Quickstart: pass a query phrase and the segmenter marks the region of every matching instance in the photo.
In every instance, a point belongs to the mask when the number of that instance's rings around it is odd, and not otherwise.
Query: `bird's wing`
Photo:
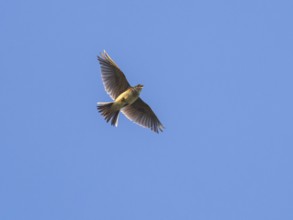
[[[101,67],[102,80],[106,91],[111,97],[114,100],[123,92],[128,88],[130,87],[130,85],[122,71],[119,68],[116,63],[112,60],[108,54],[105,51],[100,54],[102,55],[97,57]]]
[[[157,133],[162,132],[164,127],[155,114],[149,106],[140,98],[138,98],[134,103],[128,106],[127,106],[122,109],[122,113],[130,120],[144,127],[149,128],[153,131]]]

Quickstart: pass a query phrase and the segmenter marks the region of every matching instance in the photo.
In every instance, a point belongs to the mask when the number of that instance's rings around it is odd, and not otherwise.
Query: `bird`
[[[135,86],[131,86],[123,73],[118,66],[105,50],[97,57],[101,68],[101,72],[102,80],[104,87],[109,96],[113,99],[113,102],[97,102],[97,109],[107,122],[111,121],[111,125],[117,127],[118,123],[119,113],[121,112],[131,121],[143,127],[148,128],[157,133],[162,132],[164,128],[163,124],[160,121],[149,105],[144,102],[140,97],[140,94],[144,86],[140,84]]]

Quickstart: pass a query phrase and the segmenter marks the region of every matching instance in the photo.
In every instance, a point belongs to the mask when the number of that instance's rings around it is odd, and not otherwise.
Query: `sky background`
[[[251,220],[293,220],[293,115],[293,39],[293,2],[289,0],[205,1],[110,1],[106,0],[72,1],[5,0],[0,2],[0,109],[0,220],[62,220],[66,219],[107,220],[192,220],[196,219]],[[153,109],[166,128],[163,133],[157,134],[136,125],[120,115],[118,129],[106,123],[96,110],[96,102],[111,100],[104,90],[96,56],[105,49],[124,72],[132,85],[140,83],[144,85],[141,96]]]

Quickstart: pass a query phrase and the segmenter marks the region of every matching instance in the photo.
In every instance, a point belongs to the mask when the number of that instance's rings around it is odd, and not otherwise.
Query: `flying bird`
[[[143,85],[139,84],[132,87],[127,80],[124,74],[120,69],[116,63],[110,57],[105,50],[97,58],[101,66],[101,70],[102,80],[106,91],[114,101],[112,102],[97,102],[97,108],[98,110],[107,122],[111,121],[111,125],[118,127],[118,119],[120,111],[130,120],[145,128],[149,128],[153,131],[157,133],[162,132],[164,127],[148,104],[145,103],[139,96],[142,90]]]

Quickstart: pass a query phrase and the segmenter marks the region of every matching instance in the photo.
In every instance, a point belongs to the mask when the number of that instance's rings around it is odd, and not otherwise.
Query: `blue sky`
[[[227,1],[129,1],[56,1],[11,1],[5,0],[0,3],[1,48],[0,53],[0,105],[1,109],[0,140],[0,219],[6,220],[111,219],[170,220],[219,219],[228,220],[293,219],[293,163],[292,112],[293,52],[292,1]],[[96,110],[96,101],[111,101],[103,87],[96,57],[104,48],[124,72],[132,86],[140,83],[144,85],[141,96],[154,110],[167,129],[159,136],[130,122],[121,114],[118,129],[106,123]]]

